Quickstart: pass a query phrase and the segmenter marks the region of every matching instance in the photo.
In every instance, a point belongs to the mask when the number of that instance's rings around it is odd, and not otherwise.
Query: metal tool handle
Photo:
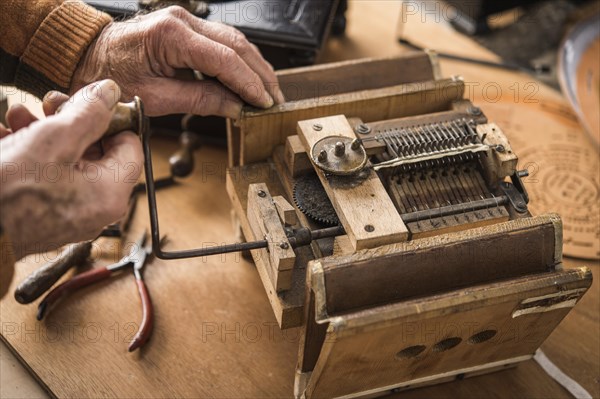
[[[142,279],[135,278],[142,306],[142,319],[138,331],[129,346],[128,351],[131,352],[143,346],[147,341],[152,333],[154,321],[153,314],[153,307],[147,287]]]
[[[38,306],[38,310],[37,319],[40,320],[44,317],[46,310],[63,296],[82,288],[109,277],[113,272],[106,267],[102,267],[93,269],[75,276],[71,279],[63,283],[51,290]]]
[[[27,304],[32,302],[38,298],[45,292],[71,268],[75,266],[83,264],[91,254],[92,246],[92,241],[86,241],[66,246],[56,259],[45,264],[24,279],[15,290],[14,296],[17,301],[22,304]]]
[[[184,131],[180,136],[180,142],[181,148],[169,158],[169,161],[172,175],[179,177],[186,177],[193,171],[194,165],[194,156],[193,152],[200,147],[200,138],[198,134],[188,131]]]

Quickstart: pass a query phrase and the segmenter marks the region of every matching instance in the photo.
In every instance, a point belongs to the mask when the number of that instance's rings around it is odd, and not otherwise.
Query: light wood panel
[[[408,239],[408,231],[377,174],[370,169],[363,171],[366,175],[360,179],[358,183],[351,187],[335,183],[336,176],[327,176],[322,170],[315,166],[318,175],[352,244],[355,249],[372,248],[381,245],[400,242]],[[355,140],[356,136],[344,115],[325,117],[298,122],[298,133],[304,144],[305,152],[310,153],[313,146],[321,139],[328,136],[342,136]],[[321,125],[322,129],[317,131],[312,126]]]

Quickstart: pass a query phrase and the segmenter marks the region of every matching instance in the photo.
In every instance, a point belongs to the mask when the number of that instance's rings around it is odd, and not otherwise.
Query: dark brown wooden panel
[[[505,223],[376,248],[349,255],[334,256],[322,259],[327,297],[327,310],[329,315],[414,297],[427,296],[464,287],[551,270],[557,262],[555,251],[556,233],[553,216],[543,216],[535,218],[515,220]]]

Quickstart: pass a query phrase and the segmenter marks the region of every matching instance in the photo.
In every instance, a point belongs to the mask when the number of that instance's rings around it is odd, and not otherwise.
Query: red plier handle
[[[147,341],[152,333],[154,321],[153,314],[153,308],[148,289],[143,280],[144,279],[136,277],[136,282],[142,306],[142,320],[139,328],[133,340],[129,346],[127,351],[131,352],[143,346]]]
[[[108,278],[113,272],[106,267],[99,267],[77,275],[51,290],[41,302],[38,307],[37,319],[42,320],[47,310],[62,297],[81,288],[85,287],[94,283]]]

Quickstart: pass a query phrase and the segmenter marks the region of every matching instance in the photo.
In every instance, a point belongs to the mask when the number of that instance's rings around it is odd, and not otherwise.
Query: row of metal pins
[[[455,120],[412,127],[400,128],[393,132],[385,132],[377,137],[384,142],[388,151],[388,157],[393,159],[427,153],[433,153],[441,151],[448,150],[479,142],[479,138],[472,126],[475,122],[463,118],[460,121],[463,127]],[[441,164],[439,162],[432,162],[434,163],[422,165],[425,167],[430,167]],[[465,157],[462,161],[467,161]]]

